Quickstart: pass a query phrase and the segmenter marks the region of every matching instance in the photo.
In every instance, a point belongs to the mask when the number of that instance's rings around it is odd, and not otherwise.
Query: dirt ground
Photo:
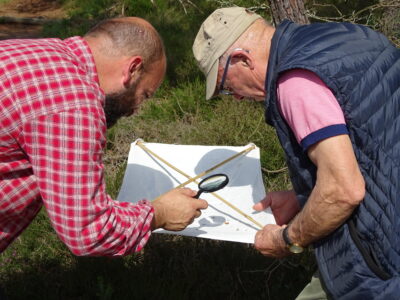
[[[0,0],[0,16],[22,17],[26,17],[55,18],[61,18],[65,16],[65,13],[58,2],[59,1],[53,0]]]
[[[56,0],[0,0],[0,20],[2,17],[11,18],[15,18],[18,22],[22,18],[37,18],[45,20],[48,19],[57,19],[65,17],[66,14],[60,5]],[[0,22],[0,39],[40,37],[41,25],[36,25],[17,22],[3,23],[5,22]]]

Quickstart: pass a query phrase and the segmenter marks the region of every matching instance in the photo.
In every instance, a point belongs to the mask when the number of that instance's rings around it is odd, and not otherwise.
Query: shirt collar
[[[76,56],[76,57],[82,64],[86,69],[90,77],[99,85],[99,80],[97,71],[93,55],[90,48],[88,44],[82,37],[78,36],[68,38],[63,41],[67,46]]]

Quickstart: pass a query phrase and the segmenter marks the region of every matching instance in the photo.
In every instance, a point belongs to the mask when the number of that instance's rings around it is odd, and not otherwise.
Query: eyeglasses
[[[219,94],[228,95],[232,95],[235,93],[227,88],[224,88],[224,86],[226,79],[228,70],[232,56],[232,53],[228,56],[226,63],[222,77],[221,82],[219,86]],[[235,48],[232,52],[236,51],[241,50],[246,52],[248,53],[251,51],[241,48]]]

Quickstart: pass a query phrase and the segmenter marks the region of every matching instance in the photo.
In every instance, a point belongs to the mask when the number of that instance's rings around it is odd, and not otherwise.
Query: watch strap
[[[283,229],[282,234],[283,239],[288,247],[291,247],[289,246],[293,245],[293,243],[290,238],[288,234],[288,232],[289,226],[287,226]]]

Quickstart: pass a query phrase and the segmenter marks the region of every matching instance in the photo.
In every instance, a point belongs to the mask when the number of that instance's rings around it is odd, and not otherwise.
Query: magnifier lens
[[[229,181],[227,175],[223,174],[217,174],[206,178],[202,180],[199,184],[199,189],[200,189],[205,192],[213,192],[218,190],[226,186]]]

